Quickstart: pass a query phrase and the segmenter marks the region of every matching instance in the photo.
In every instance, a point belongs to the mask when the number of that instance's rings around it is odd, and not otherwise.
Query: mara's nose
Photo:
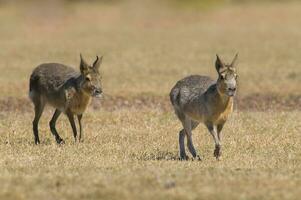
[[[230,91],[236,92],[234,91],[236,91],[236,87],[231,87],[227,89]]]
[[[96,89],[95,92],[95,94],[100,95],[102,92],[102,90],[100,89]]]

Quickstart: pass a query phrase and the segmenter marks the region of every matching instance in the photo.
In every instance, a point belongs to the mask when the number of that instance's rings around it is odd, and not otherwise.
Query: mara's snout
[[[235,96],[236,92],[236,87],[231,87],[227,89],[227,95],[231,97]]]
[[[102,89],[98,88],[97,88],[95,89],[94,90],[92,96],[98,98],[102,97],[102,92],[103,94]]]

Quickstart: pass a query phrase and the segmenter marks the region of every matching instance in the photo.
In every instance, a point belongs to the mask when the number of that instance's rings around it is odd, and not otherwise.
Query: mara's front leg
[[[221,155],[221,146],[219,137],[217,129],[217,126],[210,122],[207,122],[206,125],[208,129],[214,140],[215,144],[214,157],[216,157],[217,160],[219,160],[219,158]]]
[[[72,112],[68,112],[66,113],[72,128],[73,133],[75,141],[76,143],[77,137],[77,132],[75,123],[74,118],[74,116]]]
[[[225,123],[224,122],[222,123],[217,125],[217,134],[219,142],[219,156],[223,155],[222,154],[221,148],[222,144],[222,133],[221,132]]]
[[[78,116],[77,114],[80,131],[79,134],[79,142],[83,142],[83,134],[82,121],[81,122],[82,118],[82,114],[79,114]]]
[[[221,132],[225,123],[224,122],[222,123],[217,125],[217,132],[218,138],[221,144]]]

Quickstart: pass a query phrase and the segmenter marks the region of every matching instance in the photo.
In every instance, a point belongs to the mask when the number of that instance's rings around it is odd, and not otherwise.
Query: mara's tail
[[[178,88],[173,88],[170,93],[170,100],[172,105],[178,107],[179,105],[179,101],[180,89]]]
[[[29,85],[29,95],[30,99],[33,99],[34,93],[39,89],[37,88],[38,82],[39,80],[37,76],[35,76],[32,74],[30,78]]]
[[[184,120],[185,116],[183,112],[182,112],[180,100],[181,96],[180,89],[181,88],[175,87],[171,90],[170,95],[170,100],[173,106],[175,113],[178,117],[178,118],[182,120],[183,118]]]

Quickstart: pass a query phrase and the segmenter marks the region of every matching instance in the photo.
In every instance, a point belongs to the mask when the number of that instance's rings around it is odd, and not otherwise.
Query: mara
[[[48,104],[55,108],[55,111],[49,124],[51,132],[54,136],[58,144],[65,143],[59,135],[56,129],[56,122],[61,113],[65,113],[67,116],[71,125],[75,141],[77,140],[77,132],[74,117],[76,115],[78,119],[80,132],[78,138],[79,142],[83,140],[83,133],[81,120],[84,112],[90,103],[92,98],[101,96],[102,92],[101,79],[99,68],[102,61],[102,57],[97,57],[92,65],[87,64],[87,63],[80,54],[80,72],[77,72],[74,68],[58,63],[47,63],[37,66],[33,71],[30,77],[29,92],[30,98],[34,105],[35,116],[33,122],[34,141],[36,145],[40,143],[38,131],[38,126],[39,120],[43,112],[45,105]]]
[[[185,147],[184,143],[185,135],[187,138],[187,145],[188,149],[194,158],[200,159],[195,150],[192,139],[192,132],[201,122],[204,123],[213,137],[215,144],[214,156],[218,159],[221,155],[221,132],[224,125],[233,109],[233,98],[237,89],[237,81],[236,64],[238,55],[236,54],[231,64],[225,64],[217,54],[217,56],[215,65],[218,76],[217,81],[212,80],[210,77],[197,75],[189,76],[177,82],[170,92],[170,98],[172,105],[179,120],[181,121],[183,128],[179,133],[179,137],[180,159],[189,159],[185,152]]]

